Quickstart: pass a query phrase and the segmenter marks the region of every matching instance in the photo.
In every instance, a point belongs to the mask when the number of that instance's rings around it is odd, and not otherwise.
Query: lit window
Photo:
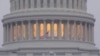
[[[33,35],[35,39],[36,37],[36,24],[33,24]]]
[[[64,24],[61,24],[61,36],[64,37]]]
[[[57,37],[57,34],[58,30],[57,32],[58,28],[58,27],[56,23],[54,25],[54,37]]]
[[[83,25],[83,32],[82,30],[83,36],[83,41],[85,41],[85,25]]]
[[[74,24],[71,23],[70,26],[70,35],[71,39],[74,39]]]
[[[40,25],[40,37],[43,38],[44,32],[44,26],[42,22]]]
[[[81,34],[81,29],[80,24],[77,24],[77,35],[79,40],[80,40]]]
[[[49,36],[50,36],[51,28],[50,23],[48,23],[47,26],[47,31]]]
[[[14,26],[13,29],[13,36],[14,38],[13,39],[14,41],[17,40],[17,26]]]
[[[23,33],[23,38],[26,39],[27,35],[27,25],[23,24],[25,25],[22,25]]]
[[[17,27],[17,32],[18,30],[17,35],[18,33],[18,38],[22,37],[21,36],[21,26],[19,24]]]

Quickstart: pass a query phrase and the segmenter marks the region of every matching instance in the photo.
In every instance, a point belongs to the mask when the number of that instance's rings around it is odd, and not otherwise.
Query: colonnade
[[[78,9],[86,11],[87,7],[87,0],[11,0],[11,4],[10,2],[11,6],[11,11],[14,11],[22,9],[36,8],[65,8],[74,9]]]
[[[6,43],[20,41],[36,40],[66,40],[77,41],[92,42],[93,42],[94,38],[94,28],[93,24],[84,22],[74,21],[67,21],[63,20],[65,21],[60,20],[56,21],[44,21],[46,20],[42,21],[37,21],[38,20],[34,21],[27,21],[17,22],[4,24],[3,28],[4,30],[4,43]]]

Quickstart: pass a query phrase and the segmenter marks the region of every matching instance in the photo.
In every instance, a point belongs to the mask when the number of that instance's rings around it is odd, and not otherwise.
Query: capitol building
[[[99,56],[99,49],[95,47],[94,38],[94,27],[95,19],[93,15],[89,13],[87,13],[87,0],[10,0],[10,13],[4,16],[3,20],[2,18],[3,28],[3,35],[4,33],[3,39],[4,39],[3,43],[2,47],[3,46],[0,50],[0,56]]]

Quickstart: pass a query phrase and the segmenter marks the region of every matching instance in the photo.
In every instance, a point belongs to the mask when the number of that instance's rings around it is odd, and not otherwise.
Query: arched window
[[[13,27],[13,40],[16,41],[17,39],[17,26],[15,24]]]

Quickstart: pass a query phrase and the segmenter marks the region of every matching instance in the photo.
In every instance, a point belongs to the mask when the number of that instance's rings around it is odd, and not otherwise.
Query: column
[[[77,29],[76,24],[77,24],[75,20],[74,23],[74,38],[75,36],[74,40],[77,41]]]
[[[89,30],[88,28],[89,32],[88,30],[89,39],[88,37],[90,43],[91,41],[91,24],[89,22]]]
[[[3,24],[3,42],[5,45],[6,41],[6,26],[7,25]]]
[[[14,11],[14,1],[11,1],[11,12]]]
[[[28,38],[29,36],[28,40],[32,40],[33,37],[32,32],[32,26],[31,21],[28,21]]]
[[[51,26],[51,32],[52,40],[54,40],[54,21],[52,19]]]
[[[34,56],[33,53],[27,53],[26,56]]]
[[[24,9],[24,3],[23,2],[25,1],[21,0],[20,1],[20,9]]]
[[[60,8],[60,0],[57,0],[57,8]]]
[[[10,27],[10,42],[12,42],[13,38],[13,24],[11,22]]]
[[[61,27],[62,21],[60,20],[58,24],[58,37],[60,41],[62,37],[61,35],[62,31],[61,33]]]
[[[29,0],[25,0],[25,8],[27,8],[28,10],[29,6]]]
[[[67,5],[66,1],[67,3],[67,0],[63,0],[63,8],[64,8],[68,7],[65,5]]]
[[[41,4],[40,0],[37,0],[37,8],[41,8]]]
[[[72,53],[66,53],[65,56],[73,56]]]
[[[21,23],[21,36],[20,40],[23,41],[24,40],[23,35],[23,20]]]
[[[80,41],[84,40],[83,39],[83,34],[82,30],[83,32],[82,26],[82,22],[80,22],[80,27],[81,31],[80,36]]]
[[[84,7],[86,8],[84,8],[86,12],[87,8],[87,0],[84,0],[84,4],[85,6]]]
[[[92,26],[92,43],[94,43],[94,23]]]
[[[78,9],[81,9],[81,0],[78,0]]]
[[[10,56],[16,56],[18,55],[14,53],[10,53]]]
[[[77,9],[77,1],[79,0],[74,0],[74,9]]]
[[[54,8],[54,0],[50,0],[50,7],[53,8]]]
[[[70,35],[69,37],[70,31],[70,24],[68,19],[67,24],[67,40],[70,40]]]
[[[44,19],[44,33],[45,35],[47,31],[46,30],[46,21]]]
[[[67,28],[67,22],[65,22],[64,25],[65,27],[64,28],[65,32],[64,30],[64,36],[66,40],[67,38],[67,30],[68,26]]]
[[[17,11],[19,8],[19,4],[18,0],[15,0],[16,7],[15,5]]]
[[[69,8],[72,9],[72,0],[69,0]]]
[[[39,23],[37,19],[36,21],[36,32],[37,30],[36,34],[37,35],[36,38],[38,41],[40,36],[39,31],[40,31],[39,28]]]
[[[7,40],[7,44],[9,41],[8,42],[9,39],[9,28],[8,27],[9,27],[7,23],[7,34],[6,38]]]
[[[81,56],[89,56],[89,54],[87,53],[82,53]]]
[[[47,8],[47,0],[43,0],[43,7],[46,8]]]
[[[18,41],[18,31],[17,28],[18,30],[17,23],[17,22],[15,23],[16,27],[16,41]]]
[[[42,53],[42,56],[45,56],[45,53]]]
[[[30,0],[31,2],[31,8],[34,8],[34,0]]]
[[[88,34],[87,29],[87,23],[85,23],[85,41],[88,42],[88,37],[87,32]]]

